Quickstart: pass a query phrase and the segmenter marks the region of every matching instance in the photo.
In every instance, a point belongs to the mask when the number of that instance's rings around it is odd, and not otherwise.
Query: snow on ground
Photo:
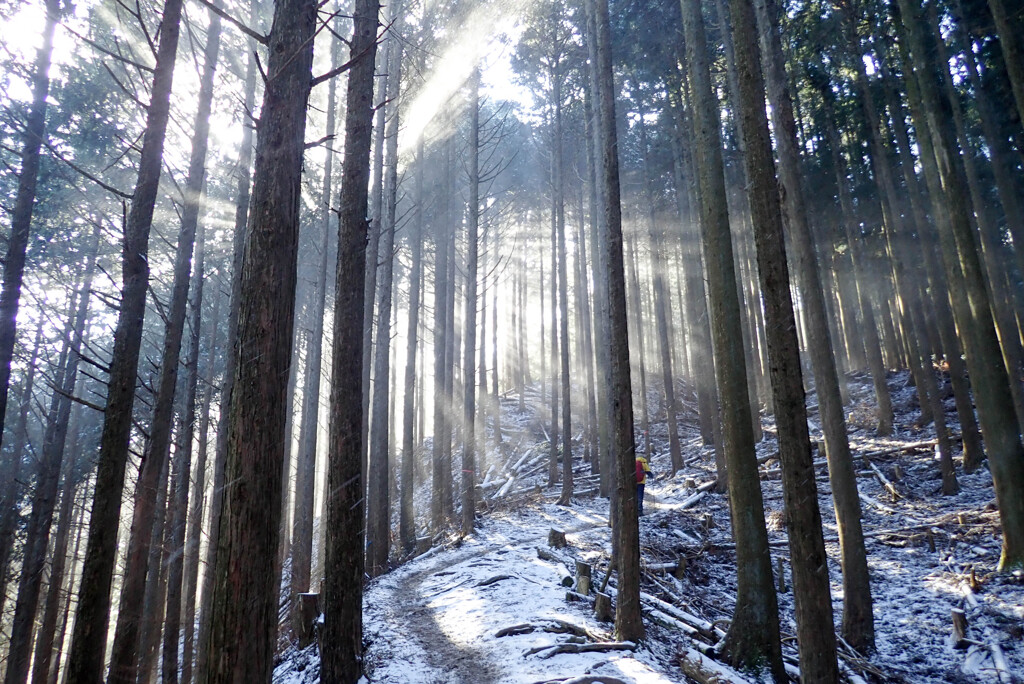
[[[368,584],[365,595],[364,632],[367,681],[411,684],[551,682],[592,673],[638,684],[687,681],[679,669],[680,652],[700,644],[649,611],[646,616],[647,639],[634,651],[554,653],[547,647],[574,642],[611,640],[611,625],[597,622],[590,603],[569,600],[561,581],[577,559],[593,565],[595,584],[603,579],[610,553],[607,500],[581,494],[569,508],[554,505],[559,489],[542,489],[547,474],[542,460],[529,477],[520,477],[479,521],[478,531],[465,539],[454,538]],[[995,573],[1001,543],[990,475],[985,468],[969,476],[958,470],[961,494],[942,497],[937,462],[928,441],[934,437],[931,426],[918,427],[915,390],[905,387],[905,373],[889,378],[897,411],[895,436],[876,438],[868,422],[871,387],[866,378],[851,379],[850,436],[855,456],[866,454],[901,494],[894,498],[869,468],[858,461],[865,533],[872,580],[877,650],[864,659],[845,652],[843,663],[867,681],[921,683],[1024,682],[1024,576]],[[702,448],[694,425],[680,426],[686,467],[671,478],[663,414],[651,424],[656,480],[649,482],[641,531],[645,594],[717,629],[727,627],[734,603],[735,568],[726,497],[709,491],[693,503],[698,486],[714,479],[711,449]],[[520,412],[510,401],[503,412],[509,455],[494,461],[512,465],[528,452],[547,453],[539,401]],[[762,465],[764,498],[775,569],[781,559],[787,586],[791,579],[777,460]],[[843,600],[837,536],[826,470],[821,464],[817,484],[830,563],[836,624],[840,621]],[[315,684],[320,666],[313,648],[301,653],[291,650],[282,655],[273,681],[283,684]],[[792,588],[778,594],[786,658],[796,664]],[[538,558],[537,546],[545,549],[550,528],[565,530],[569,546],[557,552],[564,564]],[[964,609],[968,622],[967,643],[957,650],[950,638],[952,609]],[[588,466],[576,463],[576,492],[592,489]],[[762,458],[778,450],[768,421],[764,439],[757,448]],[[680,578],[658,570],[654,564],[674,562],[687,559]],[[499,630],[526,624],[534,631],[498,637]],[[428,510],[429,492],[417,492],[417,510]],[[947,415],[953,431],[959,430],[951,398]],[[567,625],[584,638],[565,633]]]

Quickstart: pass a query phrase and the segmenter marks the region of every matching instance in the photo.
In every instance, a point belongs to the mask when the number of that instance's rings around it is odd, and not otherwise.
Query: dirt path
[[[480,546],[467,547],[457,551],[441,551],[435,556],[417,562],[417,566],[398,577],[384,580],[373,590],[366,609],[371,612],[375,633],[369,637],[367,652],[367,674],[373,683],[406,683],[415,673],[415,680],[439,684],[457,682],[491,684],[501,678],[506,668],[492,657],[485,647],[453,641],[438,620],[438,609],[431,604],[436,598],[458,586],[458,582],[444,580],[464,566],[492,559],[497,565],[500,554],[545,543],[547,537],[535,534],[515,539],[490,540],[485,538]],[[412,642],[421,652],[419,662],[395,663],[390,642]],[[599,527],[600,523],[586,522],[565,529],[568,535]]]

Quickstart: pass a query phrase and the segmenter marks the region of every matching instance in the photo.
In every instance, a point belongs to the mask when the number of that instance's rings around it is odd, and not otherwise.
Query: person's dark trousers
[[[644,515],[643,506],[643,501],[645,484],[639,483],[637,486],[637,495],[638,515],[642,516]]]

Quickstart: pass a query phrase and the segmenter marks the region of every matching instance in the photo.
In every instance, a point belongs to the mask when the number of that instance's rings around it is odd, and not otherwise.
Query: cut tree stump
[[[597,592],[595,600],[595,614],[597,619],[602,622],[612,622],[614,619],[614,612],[612,607],[611,598],[607,593]]]
[[[592,578],[592,566],[581,561],[576,561],[576,591],[581,594],[586,595],[590,593]]]
[[[548,545],[554,548],[563,548],[567,546],[565,531],[557,528],[552,528],[549,530]]]
[[[300,649],[306,648],[315,640],[315,625],[320,613],[319,606],[319,593],[299,593],[298,595],[298,645]]]
[[[952,635],[953,647],[956,649],[965,649],[970,645],[966,640],[967,629],[968,625],[965,612],[960,609],[952,609]]]

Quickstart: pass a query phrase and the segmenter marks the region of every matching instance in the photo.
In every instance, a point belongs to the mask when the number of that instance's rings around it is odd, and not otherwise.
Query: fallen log
[[[540,659],[547,659],[560,654],[576,654],[594,652],[633,651],[637,648],[634,642],[598,642],[596,643],[564,643],[546,647],[542,647],[538,650],[531,649],[526,655],[536,654]]]
[[[680,668],[686,676],[702,684],[749,684],[749,680],[743,677],[739,673],[692,648],[684,648],[679,655]]]

